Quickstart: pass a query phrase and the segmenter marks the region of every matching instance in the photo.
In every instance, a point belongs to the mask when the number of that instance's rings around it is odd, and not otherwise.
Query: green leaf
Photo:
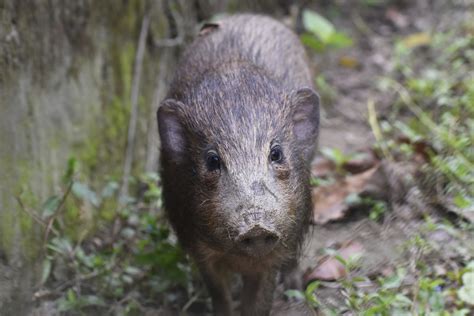
[[[77,248],[76,246],[75,252],[76,258],[86,266],[90,268],[92,268],[94,265],[93,256],[87,256],[82,248],[83,247],[78,246]]]
[[[395,289],[400,287],[407,272],[403,269],[398,269],[396,274],[392,276],[386,278],[381,281],[382,288],[385,289]]]
[[[41,215],[43,219],[47,218],[51,216],[52,216],[59,206],[61,199],[60,197],[55,195],[56,196],[52,196],[46,200],[42,207],[42,213]]]
[[[301,301],[305,300],[305,296],[303,292],[298,290],[287,290],[286,292],[285,290],[285,295],[289,298],[294,298]]]
[[[327,43],[328,41],[335,31],[334,26],[327,19],[315,12],[310,10],[304,10],[303,15],[303,24],[306,29],[318,37],[323,43]]]
[[[52,262],[50,258],[46,258],[43,262],[41,279],[40,282],[40,284],[45,284],[50,275],[52,266]]]
[[[129,266],[125,268],[124,272],[130,275],[135,276],[140,275],[142,272],[142,270],[138,268],[131,266]]]
[[[108,198],[113,196],[118,189],[119,188],[119,184],[118,183],[114,181],[109,181],[103,189],[101,193],[101,196],[104,198]]]
[[[466,266],[466,269],[471,270],[474,272],[474,261],[470,261]]]
[[[91,190],[88,186],[82,183],[78,182],[74,182],[73,186],[72,187],[72,191],[75,196],[83,200],[90,202],[93,206],[97,207],[100,205],[100,201],[96,193]]]
[[[64,183],[71,183],[69,182],[73,180],[74,175],[77,171],[78,167],[78,162],[76,158],[72,157],[68,159],[66,171],[64,175],[63,174],[63,179]]]
[[[72,251],[72,245],[70,241],[66,238],[55,238],[48,244],[47,248],[52,250],[60,254],[64,255],[68,255],[73,252]]]
[[[99,306],[103,307],[107,305],[106,304],[105,301],[101,298],[97,296],[93,295],[88,295],[84,296],[81,296],[80,299],[80,304],[82,307],[91,306]]]
[[[320,283],[319,281],[312,281],[311,284],[310,282],[306,288],[305,293],[307,294],[311,294],[319,287]]]
[[[467,309],[462,309],[460,310],[455,310],[453,314],[451,315],[456,316],[465,316],[469,315],[469,310]]]
[[[330,37],[327,42],[330,45],[335,47],[336,48],[342,48],[349,47],[353,45],[353,40],[348,36],[343,33],[339,32],[334,32]]]
[[[334,257],[336,260],[340,262],[343,266],[347,268],[348,264],[349,265],[348,261],[344,259],[341,255],[337,254]]]
[[[133,238],[136,234],[136,231],[132,228],[128,227],[124,227],[126,228],[122,229],[120,233],[122,237],[129,240]]]
[[[71,303],[72,303],[76,302],[77,298],[76,294],[75,293],[72,289],[69,289],[67,292],[67,300]]]
[[[317,52],[323,52],[325,48],[325,46],[323,42],[313,35],[308,33],[307,33],[300,35],[300,39],[303,44]]]
[[[337,148],[322,147],[320,151],[327,158],[332,161],[337,165],[335,166],[342,166],[345,162],[349,160],[350,156],[345,156],[343,152]]]
[[[121,276],[121,278],[124,282],[124,283],[128,284],[132,284],[133,282],[133,278],[130,276],[125,274]]]
[[[405,307],[412,306],[413,302],[406,296],[402,294],[396,294],[395,298],[395,302],[393,302],[393,305],[397,307]]]
[[[360,276],[356,276],[352,278],[352,282],[357,282],[355,283],[363,282],[367,282],[368,280],[368,278],[366,277]]]
[[[406,124],[400,121],[396,121],[394,125],[406,136],[411,140],[409,141],[416,142],[421,140],[424,138],[418,132],[414,130]]]
[[[350,193],[345,199],[345,203],[350,206],[354,206],[360,204],[362,201],[361,197],[356,193]]]
[[[378,315],[382,314],[383,316],[382,312],[385,310],[385,306],[377,305],[370,307],[361,314],[364,316],[369,316]]]
[[[471,202],[465,197],[460,193],[459,193],[454,197],[453,201],[456,206],[462,209],[467,208],[470,206],[471,206]]]
[[[463,286],[458,290],[458,297],[463,301],[469,304],[474,305],[474,272],[467,272],[463,274],[462,278],[463,282]]]

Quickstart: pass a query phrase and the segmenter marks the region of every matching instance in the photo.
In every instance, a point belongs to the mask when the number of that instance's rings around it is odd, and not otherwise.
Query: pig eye
[[[281,163],[283,160],[283,155],[282,150],[280,146],[275,146],[271,149],[269,157],[271,162]]]
[[[215,150],[211,150],[209,151],[208,152],[206,158],[206,162],[208,170],[210,171],[214,171],[220,169],[220,163],[221,165],[220,158]]]

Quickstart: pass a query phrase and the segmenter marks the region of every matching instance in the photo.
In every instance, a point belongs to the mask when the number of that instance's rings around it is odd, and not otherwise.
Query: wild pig
[[[164,202],[167,215],[183,247],[196,261],[212,297],[214,312],[219,315],[231,315],[233,311],[227,275],[234,272],[242,274],[243,284],[241,306],[242,315],[268,315],[271,308],[277,273],[295,263],[305,233],[308,228],[311,210],[310,179],[309,167],[317,141],[319,126],[319,98],[312,88],[312,79],[304,50],[297,36],[284,25],[269,17],[254,15],[235,15],[205,26],[198,37],[184,52],[167,96],[160,106],[157,115],[161,144],[161,168]]]

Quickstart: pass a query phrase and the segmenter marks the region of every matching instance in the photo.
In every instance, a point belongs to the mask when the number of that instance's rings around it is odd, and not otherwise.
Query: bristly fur
[[[184,53],[169,91],[168,98],[159,109],[158,118],[162,145],[161,162],[165,209],[181,243],[197,262],[212,296],[215,312],[219,314],[231,314],[230,296],[224,276],[229,272],[241,273],[244,280],[244,291],[251,291],[253,295],[243,295],[243,312],[256,315],[267,314],[270,308],[276,272],[295,261],[308,226],[311,212],[311,199],[309,181],[309,166],[317,139],[319,119],[319,99],[312,89],[312,81],[304,50],[295,35],[282,24],[268,17],[253,15],[236,15],[214,24],[192,43]],[[236,246],[236,237],[256,221],[273,229],[280,235],[280,241],[273,251],[265,255],[243,253]],[[219,154],[221,164],[219,170],[209,171],[204,162],[209,149]],[[269,161],[270,149],[276,144],[282,148],[284,157],[282,162],[275,164]]]

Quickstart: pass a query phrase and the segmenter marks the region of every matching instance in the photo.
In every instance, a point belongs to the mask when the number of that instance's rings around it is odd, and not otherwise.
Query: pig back
[[[203,28],[200,34],[186,50],[181,59],[175,79],[172,83],[169,96],[181,100],[181,95],[186,94],[186,90],[193,87],[206,77],[209,72],[224,72],[238,64],[249,64],[256,67],[263,73],[279,85],[286,91],[290,91],[304,87],[312,87],[312,78],[305,51],[297,36],[291,30],[281,23],[267,16],[244,14],[224,18]]]

